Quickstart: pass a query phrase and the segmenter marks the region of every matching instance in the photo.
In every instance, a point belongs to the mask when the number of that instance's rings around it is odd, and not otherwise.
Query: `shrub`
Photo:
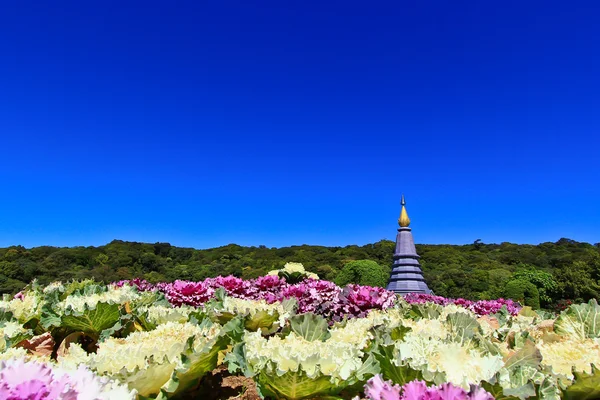
[[[536,286],[530,282],[526,280],[519,279],[515,279],[510,281],[506,284],[505,291],[505,297],[522,302],[525,306],[529,306],[535,309],[540,309],[540,297],[539,292]]]
[[[389,277],[384,268],[375,262],[370,260],[357,260],[346,263],[334,281],[336,284],[341,287],[351,283],[367,286],[380,287],[385,287]]]

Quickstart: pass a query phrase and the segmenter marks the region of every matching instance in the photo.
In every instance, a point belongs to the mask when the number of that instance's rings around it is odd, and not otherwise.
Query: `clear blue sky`
[[[175,2],[87,1],[4,2],[0,9],[0,183],[0,245],[99,245],[118,239],[204,248],[227,244],[282,246],[295,244],[360,245],[395,236],[400,194],[405,192],[415,240],[419,243],[513,242],[534,244],[566,238],[600,243],[600,4],[596,1],[465,1],[409,1],[371,2],[346,0],[290,2],[206,1]]]

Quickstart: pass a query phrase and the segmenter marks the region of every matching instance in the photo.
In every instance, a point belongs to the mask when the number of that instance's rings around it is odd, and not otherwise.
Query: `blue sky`
[[[0,15],[0,147],[0,245],[99,245],[118,239],[204,248],[228,244],[282,246],[297,244],[360,245],[395,236],[400,195],[404,192],[417,243],[515,242],[535,244],[564,237],[594,243],[600,241],[600,31],[598,2],[510,1],[496,4],[478,1],[361,2],[345,1],[317,2],[177,2],[177,6],[163,2],[68,1],[3,3]]]

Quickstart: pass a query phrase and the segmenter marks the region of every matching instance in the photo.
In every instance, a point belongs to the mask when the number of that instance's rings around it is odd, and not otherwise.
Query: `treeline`
[[[27,249],[19,245],[0,249],[0,293],[16,293],[34,278],[44,285],[56,280],[91,279],[107,282],[135,278],[141,278],[154,282],[180,279],[199,280],[220,275],[233,275],[244,278],[253,278],[282,267],[287,262],[301,262],[308,271],[317,273],[321,278],[338,282],[353,279],[359,284],[363,278],[373,280],[373,275],[363,269],[379,269],[377,276],[388,276],[394,250],[394,242],[385,240],[362,246],[329,247],[304,245],[279,248],[255,247],[244,247],[233,244],[212,249],[200,250],[172,246],[167,243],[150,244],[115,240],[105,246],[62,248],[44,246]],[[485,244],[477,241],[469,245],[416,245],[428,285],[438,295],[449,297],[461,297],[473,300],[507,297],[523,301],[535,307],[551,308],[570,300],[578,302],[600,297],[600,242],[594,245],[562,238],[554,243],[548,242],[537,245],[497,244]],[[376,262],[366,263],[351,261],[370,260]]]

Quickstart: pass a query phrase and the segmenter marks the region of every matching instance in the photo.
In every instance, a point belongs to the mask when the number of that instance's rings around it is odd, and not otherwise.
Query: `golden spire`
[[[408,227],[410,224],[410,219],[408,216],[407,212],[406,212],[404,195],[402,193],[401,203],[402,207],[400,216],[398,220],[400,227]]]

